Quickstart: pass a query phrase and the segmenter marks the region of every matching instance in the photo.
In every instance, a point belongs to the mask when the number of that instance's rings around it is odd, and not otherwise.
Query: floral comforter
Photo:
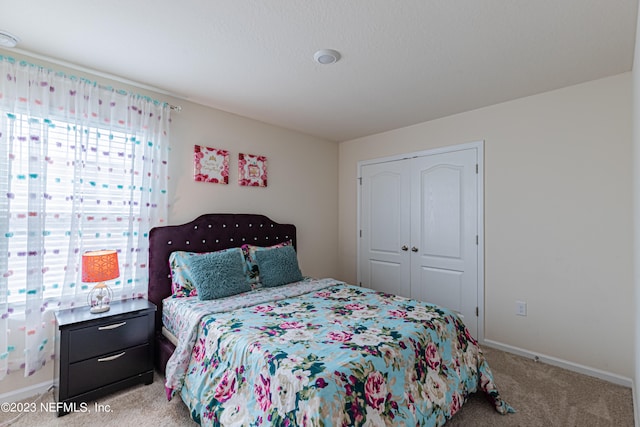
[[[244,426],[276,425],[333,426],[378,426],[389,425],[440,426],[455,414],[471,393],[480,390],[487,394],[499,413],[513,412],[512,408],[501,399],[493,381],[492,373],[477,344],[457,315],[437,306],[346,284],[329,279],[303,281],[277,288],[264,289],[221,300],[203,302],[195,298],[183,298],[184,309],[173,324],[179,339],[177,348],[167,365],[166,384],[169,398],[178,391],[195,421],[203,425]]]

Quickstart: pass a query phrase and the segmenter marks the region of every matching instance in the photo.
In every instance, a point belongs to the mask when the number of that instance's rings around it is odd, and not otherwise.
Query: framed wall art
[[[229,152],[225,150],[196,145],[194,147],[194,177],[195,181],[202,182],[228,184],[229,180]]]
[[[267,187],[267,158],[264,156],[240,153],[238,161],[239,169],[239,184],[242,186],[250,186]]]

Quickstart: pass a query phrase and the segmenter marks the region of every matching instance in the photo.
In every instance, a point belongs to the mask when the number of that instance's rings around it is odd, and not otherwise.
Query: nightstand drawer
[[[152,369],[149,356],[150,349],[148,344],[145,344],[113,353],[71,364],[69,368],[68,385],[69,395],[77,395],[87,391],[125,379]]]
[[[69,362],[72,363],[102,355],[106,353],[112,353],[118,350],[142,344],[148,342],[149,328],[149,318],[147,314],[141,316],[112,321],[102,325],[83,328],[70,331],[69,336]]]

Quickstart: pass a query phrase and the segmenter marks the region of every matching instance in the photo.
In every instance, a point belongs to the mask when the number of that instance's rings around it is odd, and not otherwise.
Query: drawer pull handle
[[[98,327],[98,330],[108,330],[115,329],[122,326],[126,325],[126,322],[127,321],[116,324],[114,324],[106,326]]]
[[[98,362],[105,362],[112,361],[119,358],[123,356],[127,352],[122,352],[122,353],[115,355],[103,358],[98,359]]]

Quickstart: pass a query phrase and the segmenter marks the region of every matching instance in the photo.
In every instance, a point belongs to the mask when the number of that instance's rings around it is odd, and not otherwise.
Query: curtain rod
[[[121,77],[104,72],[85,67],[65,61],[17,48],[12,48],[11,51],[14,51],[19,54],[49,62],[82,72],[93,74],[99,77],[105,78],[139,88],[180,99],[187,100],[184,96],[177,95],[168,91]],[[167,103],[171,111],[181,112],[183,106]],[[0,51],[0,56],[5,56],[1,53]]]

